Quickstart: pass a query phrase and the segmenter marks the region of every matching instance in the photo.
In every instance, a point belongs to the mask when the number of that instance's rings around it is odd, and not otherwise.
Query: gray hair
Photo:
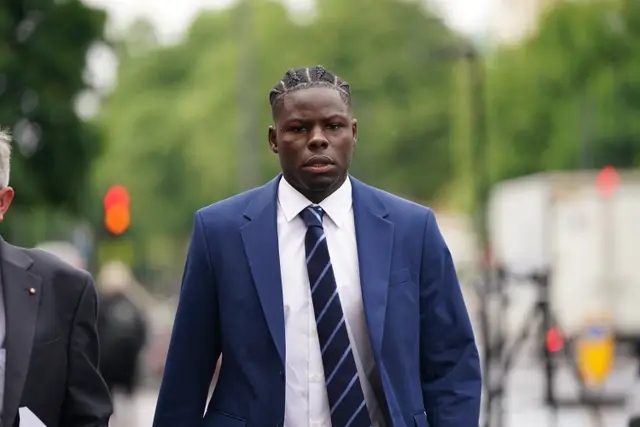
[[[10,133],[6,130],[2,130],[0,127],[0,188],[3,188],[9,185],[10,172],[11,162],[11,153],[12,149],[11,147],[12,139]]]

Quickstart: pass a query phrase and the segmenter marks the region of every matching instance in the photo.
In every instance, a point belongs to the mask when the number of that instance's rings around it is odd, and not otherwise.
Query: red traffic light
[[[130,198],[128,192],[124,186],[120,185],[116,185],[111,187],[107,192],[104,198],[104,203],[105,213],[104,222],[105,226],[110,233],[114,235],[121,235],[128,229],[131,221],[129,204],[130,202]]]
[[[129,206],[130,199],[129,194],[125,187],[121,185],[115,185],[110,188],[107,192],[104,198],[104,206],[105,210],[108,210],[115,205],[120,205]]]
[[[603,197],[607,198],[611,196],[617,189],[619,185],[620,181],[620,177],[617,169],[612,166],[605,166],[598,174],[596,181],[596,185],[598,190]]]
[[[120,235],[124,233],[128,228],[130,224],[130,214],[128,206],[121,204],[116,204],[107,209],[105,213],[105,225],[108,231],[114,235]]]
[[[546,341],[547,351],[551,353],[555,353],[561,351],[564,346],[564,340],[561,333],[557,327],[553,327],[547,332]]]

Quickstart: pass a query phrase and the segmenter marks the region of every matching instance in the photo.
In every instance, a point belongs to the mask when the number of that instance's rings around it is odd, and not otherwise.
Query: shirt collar
[[[333,193],[319,204],[325,212],[328,217],[339,227],[343,225],[352,207],[352,185],[348,176],[344,183]],[[279,183],[278,194],[278,202],[288,223],[299,215],[302,210],[313,204],[282,177]]]

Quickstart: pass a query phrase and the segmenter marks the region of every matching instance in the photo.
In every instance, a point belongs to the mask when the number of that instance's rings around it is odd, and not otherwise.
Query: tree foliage
[[[635,54],[640,46],[640,3],[633,0],[596,0],[588,2],[560,2],[543,17],[538,32],[518,46],[496,48],[485,59],[484,94],[476,93],[470,64],[456,59],[464,42],[415,0],[326,0],[318,2],[314,17],[301,20],[275,1],[257,0],[253,3],[254,70],[241,70],[243,27],[238,20],[239,7],[203,13],[192,25],[184,42],[173,46],[158,46],[151,27],[139,22],[119,46],[120,67],[118,85],[105,104],[98,121],[108,143],[107,150],[95,172],[95,187],[100,193],[115,182],[128,186],[132,194],[133,229],[155,249],[161,246],[156,236],[184,236],[190,228],[193,210],[239,191],[244,156],[258,156],[260,182],[266,181],[278,171],[277,159],[267,149],[266,130],[271,120],[267,99],[268,91],[288,68],[320,64],[334,70],[352,84],[355,107],[361,130],[353,174],[373,184],[420,201],[436,202],[443,193],[457,195],[467,207],[474,186],[478,147],[472,147],[479,139],[474,98],[486,96],[489,171],[492,181],[545,170],[614,165],[625,168],[640,164],[640,123],[636,120],[640,107],[640,63]],[[238,103],[242,90],[259,101],[259,118],[254,121]],[[239,144],[243,128],[255,124],[257,136],[250,146]]]
[[[278,171],[277,159],[268,150],[266,132],[271,120],[267,94],[288,68],[321,64],[335,71],[352,84],[356,114],[360,121],[361,132],[353,171],[359,177],[390,190],[423,200],[434,197],[450,177],[451,93],[453,82],[451,61],[438,59],[435,54],[458,45],[461,41],[417,1],[381,0],[326,0],[319,3],[313,19],[301,20],[276,1],[253,1],[253,24],[256,58],[255,82],[239,81],[245,73],[240,68],[238,7],[204,13],[193,23],[184,42],[173,46],[149,46],[153,36],[143,31],[145,25],[136,25],[135,37],[125,38],[120,48],[120,67],[118,85],[104,106],[99,122],[109,144],[96,172],[96,187],[101,191],[116,181],[129,187],[132,195],[134,228],[145,237],[156,234],[183,235],[190,229],[193,210],[237,192],[242,156],[258,154],[261,166],[260,181],[266,181]],[[239,89],[256,87],[259,104],[259,136],[249,154],[239,143],[239,129],[248,121],[247,112],[238,108]]]
[[[490,61],[488,101],[491,133],[491,169],[495,180],[551,169],[597,168],[607,164],[623,167],[634,167],[640,165],[640,123],[636,120],[640,109],[640,61],[637,54],[640,43],[640,3],[632,0],[617,1],[561,2],[544,16],[539,31],[522,45],[498,51]]]
[[[52,0],[6,0],[0,7],[0,112],[0,126],[11,129],[16,143],[12,163],[12,185],[18,189],[14,208],[54,207],[77,213],[80,207],[92,161],[99,152],[100,145],[97,130],[79,119],[74,108],[75,97],[87,87],[84,78],[87,51],[94,42],[101,40],[105,18],[104,12],[88,8],[79,0],[56,1]]]

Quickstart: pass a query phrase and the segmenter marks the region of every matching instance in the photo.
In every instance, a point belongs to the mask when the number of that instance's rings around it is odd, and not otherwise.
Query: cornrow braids
[[[272,110],[275,114],[276,108],[286,94],[299,90],[315,87],[324,87],[336,89],[343,100],[347,105],[351,106],[351,100],[350,85],[333,73],[325,69],[322,65],[318,66],[288,70],[282,79],[270,92],[269,99]]]

